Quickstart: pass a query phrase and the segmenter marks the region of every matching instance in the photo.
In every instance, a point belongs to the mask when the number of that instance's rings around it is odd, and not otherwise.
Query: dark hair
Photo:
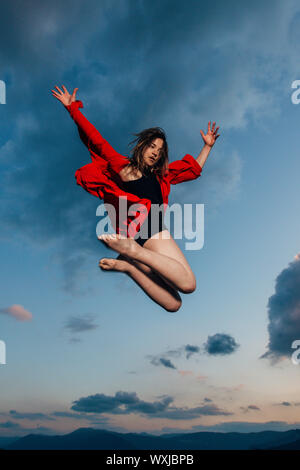
[[[143,162],[143,152],[145,148],[149,146],[154,139],[159,138],[163,140],[163,145],[160,158],[151,169],[152,172],[159,175],[162,178],[168,168],[168,146],[165,133],[163,129],[159,127],[152,127],[144,130],[138,133],[134,134],[136,137],[129,145],[136,142],[135,146],[129,151],[132,153],[132,157],[130,159],[130,164],[132,168],[140,170],[143,175],[149,172],[149,166]]]

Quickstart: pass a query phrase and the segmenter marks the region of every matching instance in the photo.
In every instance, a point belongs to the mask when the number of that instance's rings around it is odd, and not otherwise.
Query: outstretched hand
[[[212,147],[219,136],[221,134],[217,134],[217,132],[219,129],[219,127],[218,126],[215,130],[215,122],[213,122],[212,128],[210,127],[211,121],[209,121],[208,124],[208,130],[207,134],[204,134],[204,133],[201,129],[200,132],[203,139],[204,143],[210,147]]]
[[[72,95],[70,94],[64,85],[62,85],[63,91],[57,86],[54,87],[59,91],[54,90],[50,90],[52,91],[52,95],[62,102],[63,105],[66,106],[70,105],[72,102],[76,101],[76,94],[78,90],[78,88],[75,88],[73,91]]]

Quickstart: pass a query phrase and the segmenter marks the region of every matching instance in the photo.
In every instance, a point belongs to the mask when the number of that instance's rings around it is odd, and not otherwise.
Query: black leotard
[[[151,204],[156,204],[163,205],[163,200],[160,185],[155,174],[151,173],[148,175],[144,175],[139,179],[123,182],[124,187],[125,191],[135,195],[141,198],[146,198],[151,200]],[[135,239],[140,245],[144,244],[148,238],[161,231],[167,229],[164,223],[164,215],[163,206],[161,206],[163,210],[159,211],[159,216],[157,221],[154,217],[154,227],[151,226],[151,207],[145,223],[148,218],[148,232],[145,228],[147,238],[143,238],[141,238],[141,233],[145,237],[144,232],[142,232],[142,226],[140,230],[140,235]]]

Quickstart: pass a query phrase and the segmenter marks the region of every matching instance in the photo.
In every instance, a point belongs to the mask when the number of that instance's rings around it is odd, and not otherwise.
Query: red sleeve
[[[169,164],[169,173],[168,175],[170,184],[176,184],[187,181],[193,180],[197,178],[201,175],[202,169],[198,162],[192,155],[186,154],[181,160],[177,160]]]
[[[77,184],[83,187],[86,191],[95,196],[103,199],[103,192],[102,190],[104,181],[104,176],[101,170],[101,165],[96,165],[98,163],[94,162],[86,165],[76,170],[75,175],[76,180]]]
[[[96,153],[108,162],[109,166],[117,173],[125,166],[129,163],[128,157],[123,156],[114,150],[112,146],[106,141],[95,127],[95,126],[91,124],[81,112],[78,108],[83,108],[82,101],[76,99],[76,101],[65,107],[76,124],[78,128],[79,133],[82,140],[89,149],[92,155]]]

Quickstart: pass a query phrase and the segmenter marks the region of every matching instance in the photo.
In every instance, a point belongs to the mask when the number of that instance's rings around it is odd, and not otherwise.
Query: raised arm
[[[208,131],[206,135],[201,129],[200,132],[204,142],[204,146],[196,159],[202,169],[203,167],[205,162],[212,148],[220,134],[217,134],[219,128],[218,126],[215,130],[215,122],[213,122],[212,128],[210,127],[211,121],[209,121],[208,124]]]
[[[186,154],[181,160],[177,160],[169,164],[169,173],[168,177],[171,184],[176,184],[196,179],[201,175],[204,164],[215,142],[219,136],[217,132],[219,128],[218,126],[215,130],[215,121],[211,129],[210,125],[210,121],[208,124],[208,131],[206,135],[201,129],[200,132],[204,142],[204,146],[196,159],[190,154]]]
[[[70,94],[64,85],[62,87],[64,91],[62,91],[59,87],[55,87],[58,91],[52,89],[52,94],[63,104],[76,124],[81,138],[90,151],[99,155],[106,160],[107,160],[111,168],[118,173],[122,168],[128,164],[128,157],[125,157],[114,150],[112,146],[105,140],[95,126],[88,121],[84,115],[80,112],[79,108],[83,108],[83,104],[80,100],[76,100],[76,95],[78,88],[75,88],[71,96]]]

